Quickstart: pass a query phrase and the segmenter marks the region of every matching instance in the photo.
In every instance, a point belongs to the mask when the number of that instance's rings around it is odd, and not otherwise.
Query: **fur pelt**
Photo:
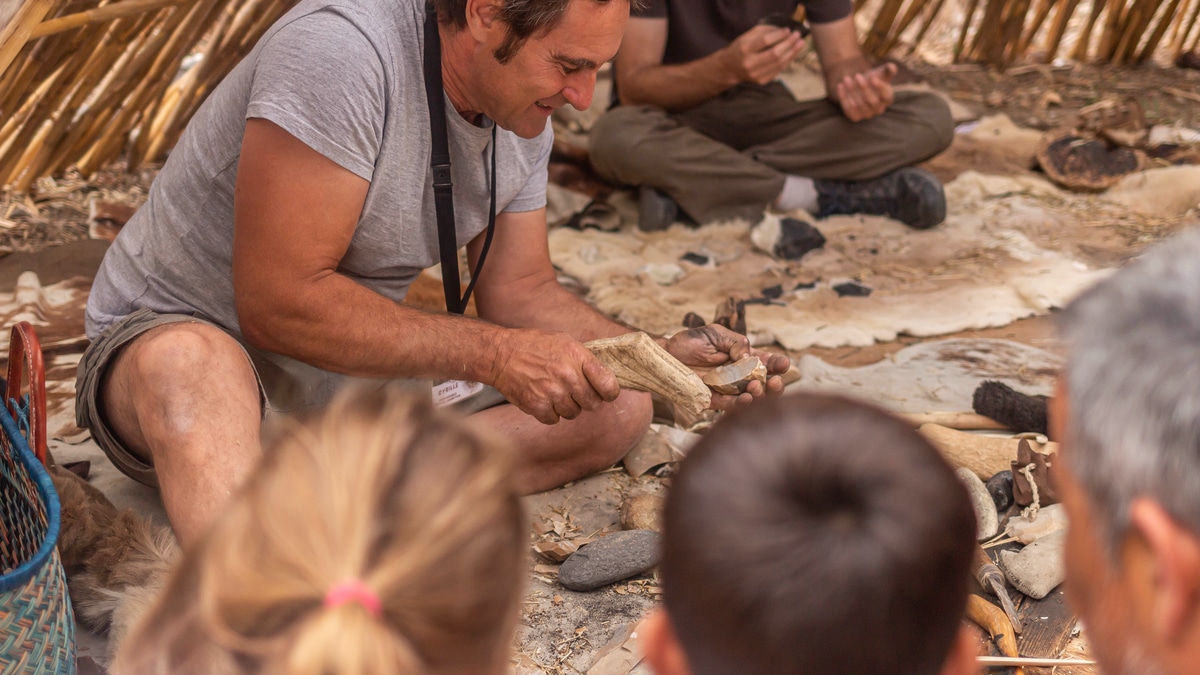
[[[108,652],[111,656],[134,624],[147,611],[159,594],[174,563],[179,558],[179,546],[169,527],[155,525],[146,517],[130,509],[118,510],[103,493],[75,474],[53,466],[49,471],[62,505],[62,526],[58,543],[59,552],[66,572],[69,592],[78,620],[89,628],[109,635]]]

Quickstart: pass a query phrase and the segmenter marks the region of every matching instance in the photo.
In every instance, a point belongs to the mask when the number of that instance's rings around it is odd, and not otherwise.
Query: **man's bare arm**
[[[853,121],[869,119],[883,113],[894,102],[894,93],[890,82],[896,73],[896,66],[889,63],[874,69],[860,48],[852,15],[836,21],[812,25],[813,37],[826,82],[828,96],[841,106],[846,116]]]
[[[251,346],[290,356],[327,370],[361,376],[471,379],[493,385],[525,411],[548,423],[615,398],[619,391],[610,374],[577,341],[566,335],[500,327],[480,320],[416,310],[391,301],[336,271],[357,226],[369,183],[341,167],[267,120],[248,120],[239,165],[235,197],[234,292],[242,333]],[[527,355],[555,355],[550,365],[529,359]]]
[[[647,104],[670,110],[684,109],[709,99],[742,82],[766,83],[778,76],[792,61],[803,47],[803,41],[798,32],[771,26],[755,26],[725,48],[690,63],[663,65],[663,60],[668,32],[668,18],[635,18],[629,20],[621,47],[615,59],[615,70],[621,103],[626,105]]]
[[[545,209],[530,212],[497,214],[496,234],[475,291],[476,304],[481,318],[503,326],[565,332],[580,341],[625,334],[631,329],[607,318],[576,295],[560,285],[549,255]],[[482,234],[467,247],[473,270],[482,244]]]
[[[476,290],[476,304],[482,318],[507,326],[531,327],[567,333],[582,341],[623,334],[635,329],[609,319],[559,284],[549,256],[544,209],[534,212],[499,215],[497,219],[497,234]],[[785,356],[774,356],[751,348],[746,337],[719,326],[707,326],[701,329],[682,332],[669,339],[658,338],[659,343],[688,366],[701,372],[748,355],[759,355],[768,367],[770,377],[765,385],[753,383],[748,393],[737,396],[713,395],[713,407],[722,409],[749,402],[762,396],[782,392],[782,381],[779,376],[791,364]],[[482,235],[468,247],[472,268],[476,263],[482,240]]]

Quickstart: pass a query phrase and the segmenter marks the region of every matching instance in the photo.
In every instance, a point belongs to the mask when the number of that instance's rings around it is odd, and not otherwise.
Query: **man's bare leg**
[[[175,323],[151,329],[126,346],[110,366],[102,386],[103,408],[107,423],[128,449],[153,460],[164,504],[172,526],[183,547],[187,548],[201,535],[259,459],[261,413],[259,389],[254,371],[240,345],[220,329],[201,323]]]
[[[471,415],[472,422],[506,439],[518,452],[517,484],[525,493],[533,493],[553,488],[608,467],[621,459],[645,433],[652,418],[652,407],[649,394],[625,389],[616,401],[603,405],[594,412],[585,412],[573,420],[563,420],[553,425],[545,425],[511,405],[502,405]]]

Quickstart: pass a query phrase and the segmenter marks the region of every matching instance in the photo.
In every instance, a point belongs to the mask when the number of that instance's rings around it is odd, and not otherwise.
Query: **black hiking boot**
[[[860,181],[814,180],[819,197],[818,219],[833,215],[857,213],[886,216],[904,223],[915,229],[928,229],[944,221],[946,214],[946,203],[942,184],[934,175],[923,169],[906,167],[872,180]]]
[[[645,232],[651,232],[665,230],[676,220],[679,214],[679,206],[671,197],[648,185],[642,185],[639,190],[639,215],[638,228]]]

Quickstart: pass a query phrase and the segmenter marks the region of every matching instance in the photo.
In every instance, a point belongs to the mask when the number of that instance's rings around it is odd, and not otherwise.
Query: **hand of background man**
[[[678,333],[666,341],[665,349],[686,365],[702,375],[716,367],[736,361],[746,356],[758,356],[767,367],[768,375],[766,385],[755,381],[750,383],[746,392],[738,395],[713,394],[711,408],[721,410],[750,402],[765,395],[782,393],[783,389],[781,374],[787,371],[791,363],[787,357],[752,348],[745,336],[719,325],[707,325]]]
[[[750,82],[765,84],[773,80],[788,67],[804,47],[804,41],[799,32],[768,25],[757,25],[741,35],[724,49],[727,65],[737,82]]]
[[[830,92],[841,107],[846,117],[855,122],[872,118],[881,114],[894,102],[894,91],[891,83],[898,70],[897,66],[891,62],[865,71],[848,74],[836,81],[835,91]]]
[[[527,329],[519,329],[507,334],[493,370],[492,385],[521,410],[545,424],[553,424],[562,419],[574,419],[584,411],[593,411],[603,403],[615,400],[621,392],[615,376],[581,343],[568,334]]]

